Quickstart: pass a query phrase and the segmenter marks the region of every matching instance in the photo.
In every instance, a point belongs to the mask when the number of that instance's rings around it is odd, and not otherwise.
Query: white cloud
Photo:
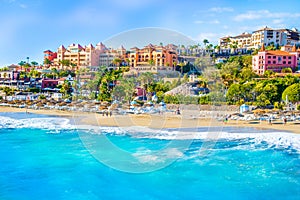
[[[204,22],[205,21],[197,20],[193,22],[196,24],[203,24]]]
[[[28,8],[27,7],[27,5],[25,4],[19,4],[20,7],[24,9]]]
[[[271,22],[273,22],[273,24],[280,24],[284,21],[281,19],[275,19]]]
[[[208,33],[201,33],[195,38],[193,39],[196,41],[200,43],[202,43],[204,39],[207,39],[210,43],[215,44],[217,44],[220,37],[222,37],[227,34],[219,33],[214,33],[210,32],[212,33],[206,32]]]
[[[254,20],[265,18],[298,18],[300,17],[300,13],[295,13],[281,12],[272,12],[268,10],[260,10],[256,11],[248,11],[245,13],[240,14],[234,17],[234,20],[237,21]]]
[[[197,20],[193,22],[196,24],[205,24],[203,23],[210,24],[220,24],[220,21],[218,20],[207,21],[207,22],[201,20]]]
[[[208,23],[212,24],[219,24],[221,23],[217,20],[213,20]]]
[[[235,10],[233,8],[229,7],[213,7],[208,10],[211,12],[215,12],[219,13],[226,12],[232,12]]]

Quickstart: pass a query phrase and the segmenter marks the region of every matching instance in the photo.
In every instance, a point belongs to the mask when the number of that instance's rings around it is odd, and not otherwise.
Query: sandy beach
[[[60,116],[71,118],[75,124],[85,125],[108,126],[116,126],[121,127],[138,126],[158,129],[165,128],[195,127],[199,127],[220,126],[247,127],[251,127],[259,129],[273,129],[282,131],[286,131],[296,133],[300,133],[300,122],[289,122],[285,125],[280,121],[273,121],[272,125],[265,121],[248,121],[230,120],[226,123],[219,121],[214,117],[200,118],[194,118],[193,115],[196,111],[184,110],[181,115],[175,115],[174,113],[154,114],[138,114],[116,115],[108,116],[96,113],[74,112],[67,111],[51,110],[36,110],[23,108],[5,107],[0,107],[0,112],[25,112],[37,114],[42,114]]]

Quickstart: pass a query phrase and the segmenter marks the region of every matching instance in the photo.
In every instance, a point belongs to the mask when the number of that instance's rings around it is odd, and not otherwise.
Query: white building
[[[275,47],[278,46],[300,44],[300,39],[299,32],[296,28],[290,29],[274,29],[267,27],[263,28],[252,32],[252,34],[246,33],[244,33],[240,35],[232,37],[233,36],[228,36],[220,38],[219,43],[220,49],[221,47],[221,52],[229,52],[229,50],[233,45],[238,47],[236,48],[239,49],[259,49],[264,43],[264,46],[274,45]]]

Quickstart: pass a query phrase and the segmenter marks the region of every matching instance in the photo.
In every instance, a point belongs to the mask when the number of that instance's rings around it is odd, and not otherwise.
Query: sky
[[[25,61],[28,56],[30,61],[43,62],[43,51],[48,49],[54,51],[61,45],[67,46],[74,42],[83,45],[91,44],[95,45],[100,42],[113,44],[112,40],[121,42],[118,36],[123,35],[125,40],[131,40],[131,43],[123,41],[129,45],[138,43],[134,46],[140,47],[143,35],[149,35],[154,38],[152,43],[156,44],[159,40],[166,45],[168,34],[177,33],[182,38],[188,39],[203,45],[203,40],[207,38],[210,43],[216,45],[220,37],[230,35],[234,36],[246,32],[251,32],[265,26],[273,28],[300,28],[300,0],[294,0],[183,0],[68,0],[0,0],[0,67]],[[148,31],[155,29],[166,30],[163,34]],[[138,37],[135,30],[146,30],[142,33]],[[128,37],[128,33],[132,33],[132,37]]]

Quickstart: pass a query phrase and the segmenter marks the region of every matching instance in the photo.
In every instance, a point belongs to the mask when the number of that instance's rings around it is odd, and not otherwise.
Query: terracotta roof
[[[284,55],[282,56],[286,55],[291,56],[291,54],[289,52],[277,50],[270,50],[265,52],[267,52],[267,55],[279,55],[277,56]]]
[[[265,49],[264,42],[261,47],[260,51],[265,51]]]

